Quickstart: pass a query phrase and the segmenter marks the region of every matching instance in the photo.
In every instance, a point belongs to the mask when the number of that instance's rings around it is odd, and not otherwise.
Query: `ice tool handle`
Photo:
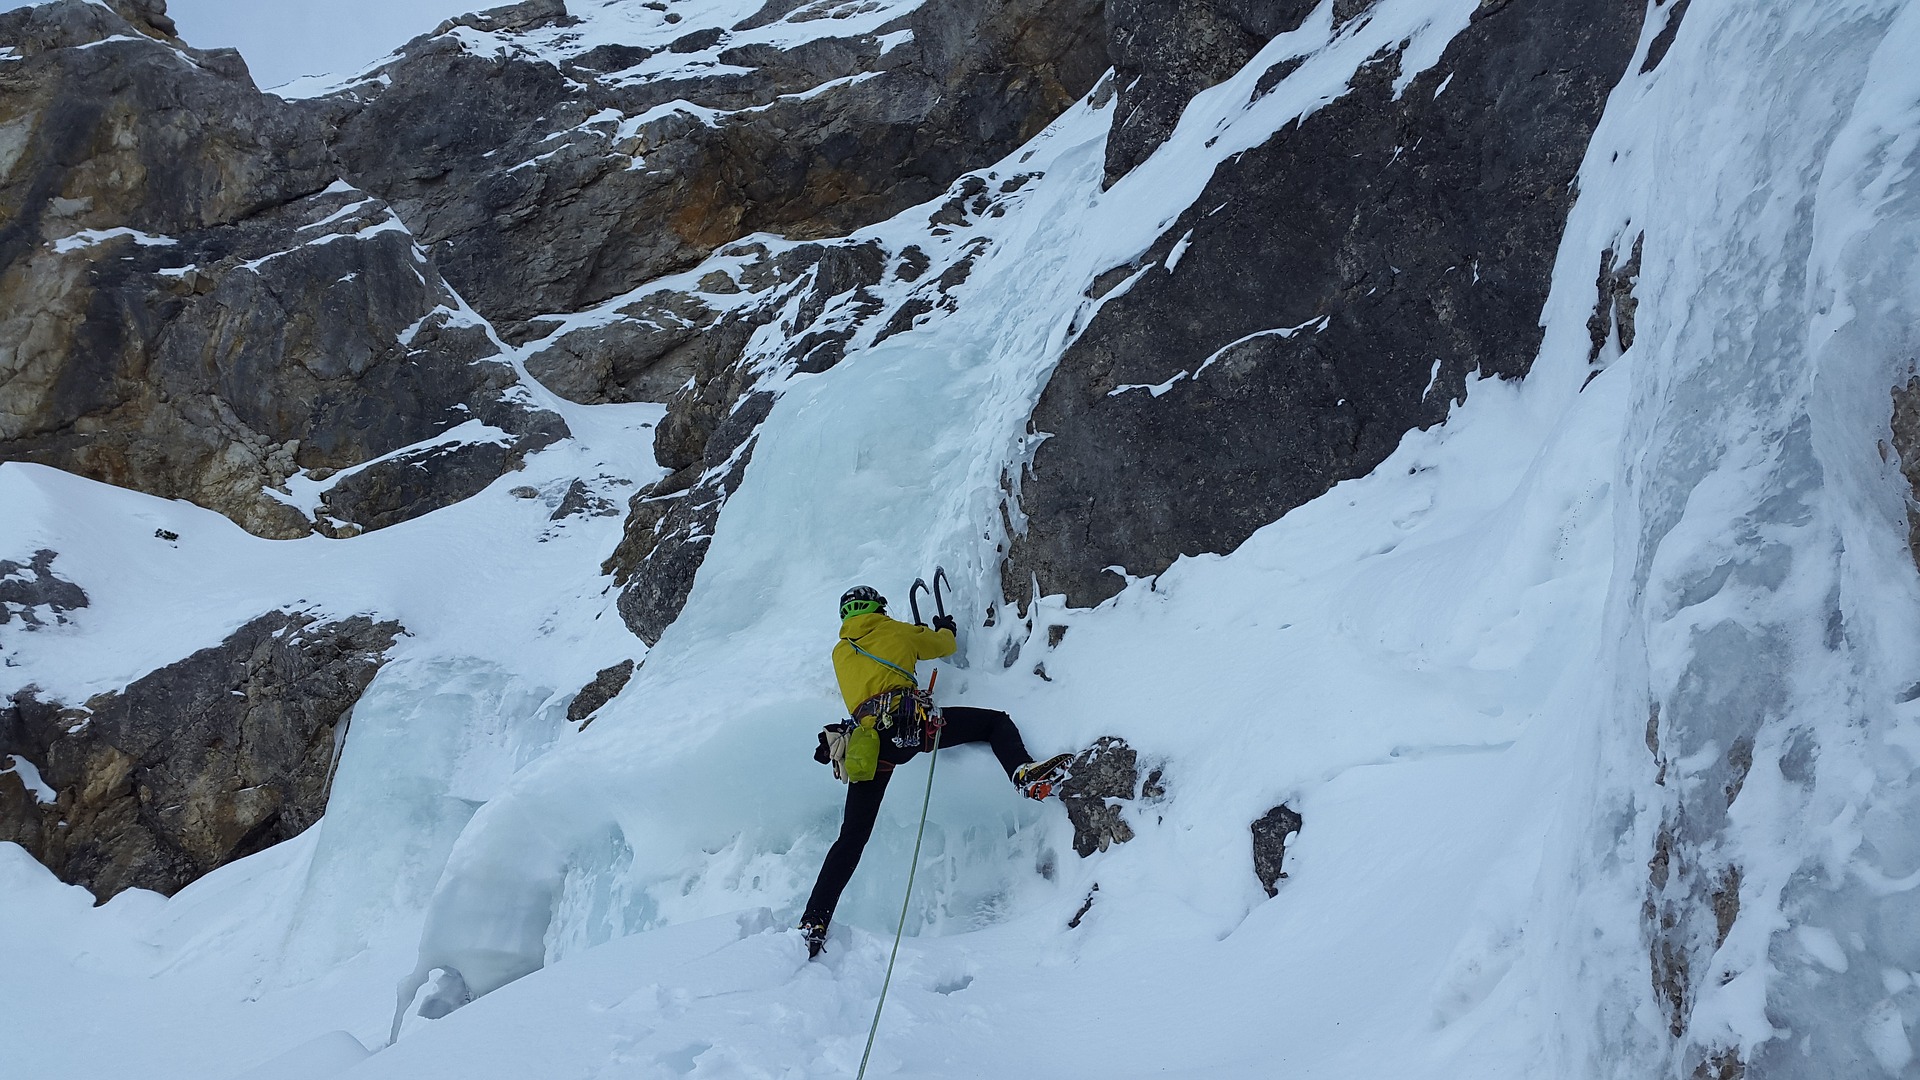
[[[918,602],[918,594],[923,591],[931,592],[934,599],[937,615],[943,617],[948,615],[944,604],[943,586],[950,590],[951,586],[943,567],[937,567],[932,587],[929,588],[924,578],[917,578],[910,589],[909,598],[915,624],[924,625]]]

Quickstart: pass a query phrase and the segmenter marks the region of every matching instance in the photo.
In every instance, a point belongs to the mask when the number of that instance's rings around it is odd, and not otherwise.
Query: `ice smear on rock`
[[[0,994],[28,1037],[8,1065],[74,1073],[101,1060],[138,1061],[152,1077],[237,1072],[325,1031],[384,1041],[395,978],[416,965],[436,1000],[476,999],[357,1067],[359,1076],[827,1075],[855,1067],[885,961],[924,764],[904,769],[821,962],[781,929],[794,915],[838,817],[841,789],[806,757],[815,728],[839,712],[826,661],[832,601],[850,581],[900,588],[935,561],[952,570],[971,665],[942,669],[943,698],[1013,711],[1036,751],[1078,749],[1109,732],[1178,770],[1169,798],[1126,811],[1134,839],[1083,862],[1056,807],[1023,805],[975,748],[942,756],[922,883],[875,1061],[881,1074],[968,1078],[1002,1071],[1010,1048],[1048,1046],[1069,1076],[1892,1076],[1911,1070],[1918,579],[1905,549],[1897,465],[1880,458],[1890,387],[1907,375],[1917,249],[1913,10],[1895,3],[1693,6],[1669,55],[1616,92],[1579,186],[1545,318],[1546,345],[1524,384],[1470,383],[1465,403],[1443,427],[1411,435],[1373,475],[1337,487],[1227,554],[1181,560],[1092,612],[1046,600],[983,627],[996,559],[990,523],[1020,423],[1095,274],[1137,253],[1197,189],[1193,155],[1243,105],[1239,79],[1205,93],[1145,170],[1099,195],[1106,115],[1066,116],[1024,166],[1046,170],[953,316],[797,380],[773,412],[683,615],[590,729],[527,761],[538,740],[486,740],[487,775],[466,783],[452,730],[502,711],[503,732],[547,709],[531,687],[578,685],[621,654],[560,618],[581,658],[523,619],[489,624],[516,648],[422,626],[416,660],[482,653],[494,667],[404,667],[367,704],[424,727],[309,836],[205,878],[167,905],[132,893],[99,911],[0,850],[0,882],[21,915],[0,924],[0,955],[35,975]],[[416,899],[443,848],[374,824],[425,814],[422,835],[446,846],[424,931],[365,933],[368,908],[304,892],[344,819],[370,824],[342,840]],[[548,524],[464,516],[464,505],[351,543],[465,550],[435,520],[456,521],[519,554],[520,570],[582,606],[594,574],[531,539]],[[1370,54],[1362,36],[1457,24],[1470,5],[1385,0],[1262,101],[1262,124],[1337,88],[1346,53]],[[158,587],[110,575],[113,536],[63,536],[53,509],[5,526],[9,553],[47,545],[89,595],[91,620]],[[1593,266],[1645,232],[1633,346],[1589,382]],[[1287,849],[1289,879],[1269,900],[1246,857],[1248,823],[1283,801],[1310,823]],[[299,985],[265,985],[257,941],[281,942],[296,911],[324,949]],[[568,426],[598,450],[645,444],[626,414],[574,408]],[[200,540],[199,558],[261,575],[344,565],[272,561]],[[51,1002],[94,1001],[125,1019],[84,1043]],[[1025,622],[1073,628],[1051,648]]]
[[[532,685],[502,669],[474,661],[413,661],[391,665],[382,671],[352,711],[326,817],[317,828],[319,836],[301,903],[289,936],[288,960],[296,971],[324,970],[379,941],[393,920],[416,916],[426,906],[457,837],[476,809],[501,792],[517,769],[542,753],[565,726],[550,689]]]
[[[831,597],[852,581],[907,581],[938,560],[954,572],[956,610],[983,613],[992,601],[999,553],[990,523],[1000,520],[1003,473],[1022,451],[1024,420],[1053,360],[1085,318],[1085,287],[1099,272],[1139,254],[1206,179],[1191,159],[1222,160],[1341,91],[1355,68],[1384,43],[1413,40],[1403,72],[1432,63],[1461,24],[1462,7],[1405,3],[1385,9],[1366,34],[1327,41],[1319,23],[1285,37],[1319,38],[1325,49],[1289,88],[1252,100],[1260,63],[1202,96],[1164,153],[1098,201],[1108,111],[1083,102],[1002,167],[1042,173],[968,278],[975,303],[922,330],[886,339],[820,374],[794,375],[759,437],[753,466],[724,513],[685,613],[666,633],[623,697],[596,721],[591,736],[530,771],[464,835],[433,908],[414,979],[457,960],[470,933],[491,971],[532,970],[550,941],[592,940],[608,930],[553,923],[556,905],[576,850],[623,868],[629,927],[664,917],[652,896],[675,882],[688,895],[681,847],[657,844],[662,835],[689,840],[683,775],[737,774],[778,730],[808,732],[836,709],[818,642],[832,639]],[[773,765],[750,816],[728,803],[712,807],[706,851],[777,850],[814,855],[825,813],[803,811],[804,756],[800,767]],[[979,864],[982,877],[952,882],[958,896],[974,898],[960,925],[992,916],[1020,886],[1009,861],[1050,865],[1063,842],[1043,834],[1018,840],[1031,858],[983,848],[947,865]],[[980,790],[964,802],[982,820],[1036,820],[1031,808],[1009,808]],[[889,903],[868,895],[869,876],[856,881],[843,912],[855,919],[877,916]],[[921,228],[927,207],[874,228]],[[969,683],[949,675],[954,700],[964,700]],[[1300,50],[1301,41],[1275,39],[1274,54]],[[882,835],[871,851],[880,860],[893,840]],[[463,971],[477,994],[493,983]],[[660,852],[652,856],[635,844],[641,833]],[[982,641],[980,654],[997,655],[1000,644]],[[983,842],[1000,830],[965,830]]]

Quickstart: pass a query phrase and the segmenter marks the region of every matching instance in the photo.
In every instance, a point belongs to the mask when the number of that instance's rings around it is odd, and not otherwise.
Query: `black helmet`
[[[840,599],[840,616],[844,620],[858,615],[884,611],[887,603],[886,598],[871,586],[861,585],[848,589]]]

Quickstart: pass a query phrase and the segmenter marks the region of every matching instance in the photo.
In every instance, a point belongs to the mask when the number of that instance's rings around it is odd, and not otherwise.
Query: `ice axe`
[[[925,625],[921,615],[917,597],[920,591],[930,591],[924,579],[917,577],[910,589],[909,598],[915,626]]]
[[[933,586],[929,588],[924,578],[917,578],[910,589],[909,598],[915,625],[924,625],[917,598],[920,592],[927,591],[931,593],[935,602],[937,615],[943,617],[947,616],[942,589],[943,585],[950,590],[951,586],[943,567],[936,567]]]

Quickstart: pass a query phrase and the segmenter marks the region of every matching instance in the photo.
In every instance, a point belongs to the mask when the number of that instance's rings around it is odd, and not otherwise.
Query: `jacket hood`
[[[855,639],[864,636],[881,624],[891,621],[890,617],[880,611],[854,616],[843,621],[840,631],[840,637],[844,639]]]

